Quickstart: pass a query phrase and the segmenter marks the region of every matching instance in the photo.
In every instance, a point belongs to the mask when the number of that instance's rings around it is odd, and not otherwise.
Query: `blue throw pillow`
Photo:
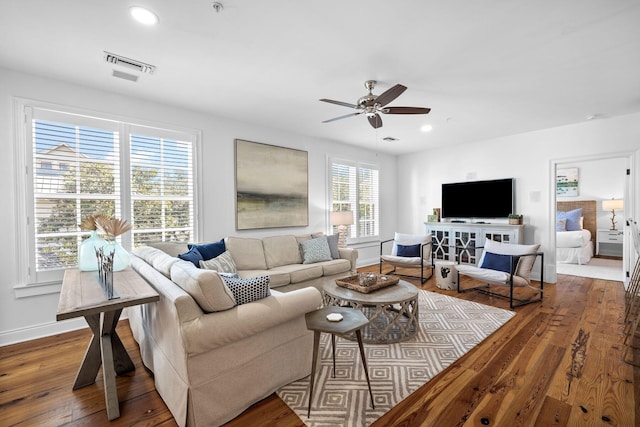
[[[223,239],[219,240],[221,241],[209,243],[197,245],[188,245],[189,248],[195,247],[199,251],[202,256],[203,260],[209,260],[217,257],[226,251],[226,247]]]
[[[580,219],[582,216],[582,208],[577,209],[566,212],[561,211],[557,212],[557,220],[566,219],[566,231],[577,231],[582,229],[580,225]]]
[[[204,259],[203,258],[201,254],[196,247],[191,247],[189,251],[188,252],[183,254],[179,254],[178,257],[179,258],[183,260],[192,262],[196,267],[200,268],[199,262]]]
[[[264,276],[244,279],[225,276],[223,274],[222,278],[225,284],[233,294],[238,306],[265,298],[271,295],[270,290],[270,276]]]
[[[510,273],[511,261],[512,256],[510,255],[495,254],[490,252],[485,252],[484,256],[483,261],[480,267],[483,268],[506,272],[506,273]]]
[[[420,250],[421,244],[409,245],[399,245],[398,243],[397,248],[397,256],[404,257],[420,257]]]

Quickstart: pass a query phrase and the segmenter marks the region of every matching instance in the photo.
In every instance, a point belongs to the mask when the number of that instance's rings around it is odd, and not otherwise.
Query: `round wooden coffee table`
[[[418,316],[419,312],[418,297],[418,289],[409,283],[401,280],[398,283],[369,293],[362,293],[336,285],[334,281],[325,283],[323,287],[323,297],[325,306],[349,306],[361,310],[369,320],[369,324],[362,329],[362,338],[364,342],[372,344],[382,344],[399,342],[407,340],[414,336],[419,328]],[[346,337],[355,340],[355,336],[347,335]]]

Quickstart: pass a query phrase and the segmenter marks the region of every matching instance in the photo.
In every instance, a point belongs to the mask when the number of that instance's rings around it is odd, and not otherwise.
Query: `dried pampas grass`
[[[105,215],[101,214],[92,214],[87,217],[83,219],[79,225],[81,229],[86,230],[90,230],[94,231],[98,228],[97,224],[98,220],[106,220],[110,219]]]
[[[109,240],[114,240],[118,236],[130,230],[132,226],[125,220],[114,218],[109,218],[103,215],[95,219],[96,225],[99,229],[107,235]]]

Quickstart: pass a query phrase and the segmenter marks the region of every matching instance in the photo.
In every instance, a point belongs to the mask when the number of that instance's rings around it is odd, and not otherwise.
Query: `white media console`
[[[430,233],[433,237],[435,260],[456,261],[456,250],[460,255],[460,263],[477,265],[481,254],[481,249],[476,249],[483,246],[486,239],[505,243],[518,244],[523,243],[524,225],[477,223],[433,222],[425,222],[426,233]]]

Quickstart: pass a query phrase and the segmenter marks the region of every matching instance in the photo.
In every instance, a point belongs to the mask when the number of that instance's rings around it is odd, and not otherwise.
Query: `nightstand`
[[[623,231],[621,230],[597,229],[597,242],[596,255],[602,255],[623,257]]]

